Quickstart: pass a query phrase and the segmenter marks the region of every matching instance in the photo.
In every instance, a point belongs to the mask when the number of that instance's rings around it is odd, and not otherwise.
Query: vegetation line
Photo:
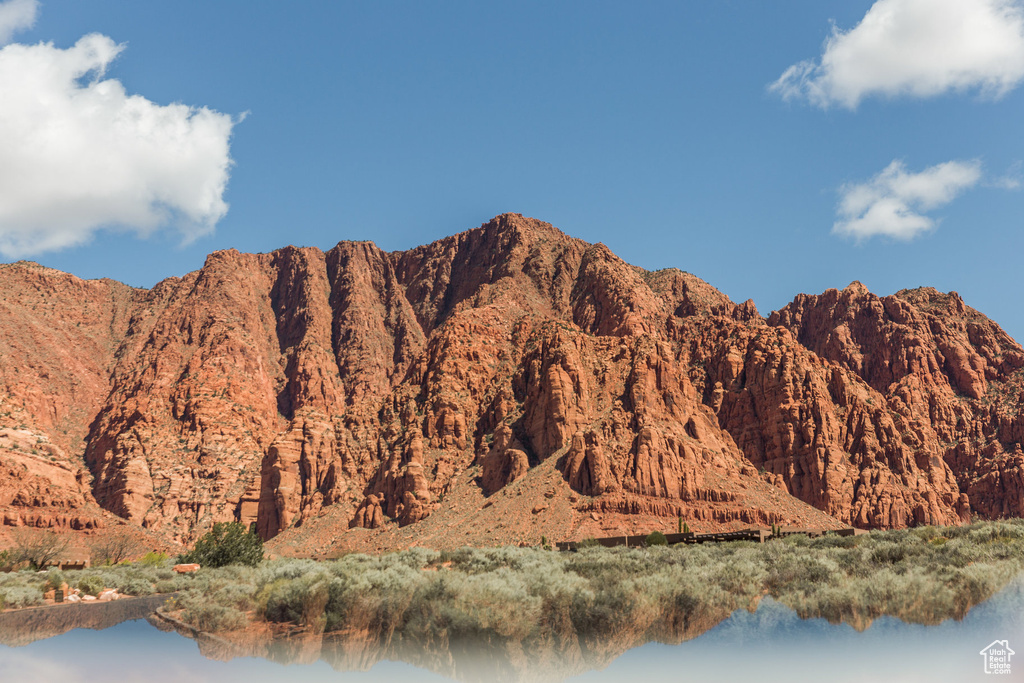
[[[181,591],[170,611],[176,618],[201,631],[225,635],[257,625],[262,629],[361,635],[382,643],[395,641],[434,643],[466,637],[483,638],[490,642],[555,643],[577,638],[583,643],[614,637],[623,630],[670,642],[694,636],[738,608],[750,608],[766,594],[805,617],[820,617],[862,628],[882,614],[925,625],[964,616],[971,607],[987,599],[1024,570],[1024,519],[955,527],[924,527],[854,536],[788,537],[762,544],[747,542],[631,548],[585,547],[576,552],[554,552],[540,548],[469,548],[442,552],[418,548],[377,556],[354,554],[330,561],[286,559],[202,569],[194,575],[175,575],[170,562],[123,565],[63,573],[60,579],[92,587],[112,587],[129,594]],[[41,602],[44,588],[54,583],[53,572],[0,572],[0,603],[10,607]]]

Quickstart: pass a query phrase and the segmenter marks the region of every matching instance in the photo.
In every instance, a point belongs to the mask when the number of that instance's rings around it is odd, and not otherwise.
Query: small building
[[[72,550],[65,553],[48,564],[49,567],[55,567],[64,570],[81,570],[89,567],[91,563],[89,553],[85,551],[76,551]]]

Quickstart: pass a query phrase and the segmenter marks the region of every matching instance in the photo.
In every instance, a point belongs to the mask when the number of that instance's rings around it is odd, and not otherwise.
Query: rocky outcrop
[[[731,434],[749,462],[787,492],[845,522],[863,527],[897,527],[923,523],[946,524],[961,522],[965,512],[953,472],[942,460],[928,454],[927,436],[919,422],[886,408],[885,399],[855,375],[839,367],[821,364],[809,351],[795,342],[787,330],[745,325],[724,338],[714,327],[690,324],[688,331],[694,337],[693,352],[699,357],[697,374],[708,404],[715,410],[719,424]]]
[[[491,494],[505,487],[524,476],[529,469],[529,460],[523,446],[515,437],[510,427],[503,422],[494,431],[490,449],[483,459],[481,485],[486,494]]]
[[[736,305],[706,282],[679,270],[645,271],[622,262],[603,245],[587,245],[539,221],[508,213],[476,228],[409,251],[385,253],[370,242],[344,242],[329,251],[289,247],[267,254],[214,253],[199,271],[143,291],[107,281],[88,282],[25,262],[0,267],[0,431],[37,454],[0,446],[0,502],[10,520],[52,519],[71,528],[91,523],[81,510],[102,508],[167,539],[188,543],[217,521],[255,522],[261,536],[296,550],[336,548],[346,533],[368,544],[406,543],[409,528],[438,539],[514,542],[541,534],[556,538],[662,523],[671,531],[678,517],[714,527],[771,523],[892,527],[1024,514],[1024,349],[956,295],[921,289],[878,298],[859,285],[798,298],[765,320],[750,301]]]
[[[888,297],[877,297],[856,281],[842,291],[830,290],[819,296],[801,295],[769,319],[769,324],[788,329],[802,345],[854,374],[877,392],[878,412],[890,415],[896,424],[911,426],[911,437],[905,440],[919,462],[928,463],[936,472],[944,467],[956,481],[956,492],[934,491],[940,504],[950,496],[959,498],[955,506],[961,519],[975,513],[987,518],[1024,515],[1020,445],[1024,436],[1024,349],[990,320],[966,305],[955,292],[944,294],[930,288],[902,291]]]
[[[575,433],[570,449],[567,453],[564,472],[569,485],[575,490],[585,495],[596,496],[616,490],[617,484],[611,475],[609,464],[601,448],[598,435],[593,431]]]

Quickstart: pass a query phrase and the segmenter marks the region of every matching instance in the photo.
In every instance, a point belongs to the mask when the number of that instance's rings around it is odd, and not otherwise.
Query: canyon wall
[[[385,253],[370,242],[342,242],[329,251],[289,247],[267,254],[215,252],[201,270],[142,291],[110,281],[87,281],[25,262],[0,267],[0,510],[5,524],[85,529],[111,514],[169,540],[188,544],[217,521],[253,522],[263,538],[291,538],[295,552],[338,548],[341,539],[376,539],[381,546],[408,544],[418,537],[475,542],[526,542],[539,532],[556,539],[685,522],[709,529],[774,524],[887,528],[1024,515],[1024,349],[956,295],[923,288],[879,298],[859,284],[797,299],[764,319],[751,302],[736,304],[708,284],[681,270],[650,272],[625,264],[605,247],[570,238],[546,223],[507,213],[478,228],[409,251]]]

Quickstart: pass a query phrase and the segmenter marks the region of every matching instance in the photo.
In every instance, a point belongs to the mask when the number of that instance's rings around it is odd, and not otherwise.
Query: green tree
[[[660,531],[651,532],[645,539],[646,546],[664,546],[668,545],[666,536]]]
[[[233,564],[240,564],[255,566],[263,559],[263,543],[259,536],[246,528],[243,524],[235,522],[214,523],[213,529],[198,540],[193,550],[181,556],[180,561],[186,563],[196,563],[202,566],[215,568]]]

